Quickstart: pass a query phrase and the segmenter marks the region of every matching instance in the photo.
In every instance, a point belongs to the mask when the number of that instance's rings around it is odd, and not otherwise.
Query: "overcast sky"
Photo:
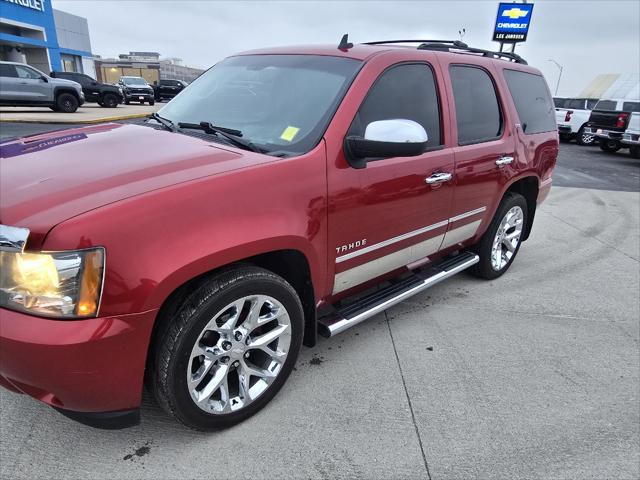
[[[263,47],[293,44],[326,43],[337,45],[342,33],[349,33],[351,42],[359,42],[399,38],[458,39],[458,29],[466,28],[465,42],[476,47],[496,49],[498,44],[490,41],[497,9],[497,1],[344,1],[224,1],[154,0],[140,1],[118,0],[52,0],[55,8],[86,17],[89,23],[93,53],[107,57],[131,51],[158,51],[163,57],[181,57],[186,65],[206,68],[234,52]],[[558,95],[577,95],[595,75],[602,73],[638,73],[640,68],[640,3],[636,0],[611,1],[557,0],[537,0],[535,4],[528,41],[517,46],[516,51],[545,74],[553,92],[558,76],[558,68],[547,59],[553,59],[565,67]]]

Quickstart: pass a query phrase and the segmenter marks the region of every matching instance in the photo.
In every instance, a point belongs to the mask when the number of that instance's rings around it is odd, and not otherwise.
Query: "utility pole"
[[[561,65],[556,61],[552,59],[549,59],[547,60],[555,64],[559,69],[559,73],[557,81],[554,95],[557,95],[559,86],[561,79],[563,71],[563,66]]]

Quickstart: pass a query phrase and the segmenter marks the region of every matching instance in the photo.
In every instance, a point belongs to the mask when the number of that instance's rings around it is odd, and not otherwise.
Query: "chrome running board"
[[[318,319],[319,333],[326,337],[332,337],[397,304],[470,267],[479,262],[479,257],[471,252],[465,252],[449,258],[437,264],[428,266],[423,269],[412,272],[410,276],[374,292],[344,307],[337,308],[329,314]]]

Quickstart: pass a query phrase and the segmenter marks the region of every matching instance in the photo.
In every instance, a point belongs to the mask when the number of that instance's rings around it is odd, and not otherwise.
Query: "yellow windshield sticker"
[[[283,140],[290,142],[292,142],[295,137],[300,130],[300,128],[295,127],[291,126],[287,126],[283,132],[280,137]]]

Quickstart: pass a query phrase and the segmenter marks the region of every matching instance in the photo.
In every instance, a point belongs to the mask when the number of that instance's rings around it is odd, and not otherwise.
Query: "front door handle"
[[[452,175],[451,173],[447,173],[441,172],[443,173],[435,173],[425,179],[425,182],[430,185],[435,184],[446,182],[451,180],[452,179]]]
[[[514,161],[514,157],[512,156],[502,156],[495,161],[495,164],[499,167],[510,164]]]

